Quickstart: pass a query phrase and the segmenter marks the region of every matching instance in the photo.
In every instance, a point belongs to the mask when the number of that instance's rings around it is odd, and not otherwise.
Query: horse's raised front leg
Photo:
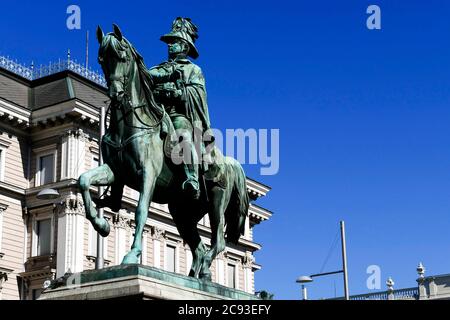
[[[122,264],[131,264],[140,263],[140,258],[142,250],[142,235],[145,224],[147,219],[149,208],[150,203],[155,185],[156,177],[154,176],[146,170],[143,171],[140,190],[140,195],[135,215],[136,227],[135,231],[134,240],[130,251],[127,253],[122,262]]]
[[[211,280],[210,266],[217,255],[225,249],[226,245],[224,230],[225,219],[224,218],[224,214],[229,196],[226,190],[219,187],[214,187],[211,192],[213,196],[210,198],[212,202],[210,206],[209,215],[212,235],[211,236],[211,249],[204,255],[201,270],[199,277],[206,280]]]
[[[103,164],[82,174],[79,179],[79,185],[84,203],[86,215],[86,217],[92,224],[94,228],[101,236],[106,237],[110,232],[110,227],[106,219],[97,217],[97,211],[93,204],[89,189],[91,185],[101,185],[106,186],[112,184],[114,181],[114,174],[111,169],[107,164]]]

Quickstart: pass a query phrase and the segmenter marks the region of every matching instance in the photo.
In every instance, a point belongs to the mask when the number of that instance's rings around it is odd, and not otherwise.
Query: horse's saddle
[[[202,147],[202,160],[199,167],[199,175],[204,177],[205,179],[216,183],[222,188],[226,188],[226,175],[224,162],[225,158],[217,147],[213,146],[208,146],[208,148]],[[173,151],[179,142],[178,137],[175,133],[175,129],[169,116],[165,114],[162,124],[161,132],[164,138],[164,154],[168,159],[172,159]]]

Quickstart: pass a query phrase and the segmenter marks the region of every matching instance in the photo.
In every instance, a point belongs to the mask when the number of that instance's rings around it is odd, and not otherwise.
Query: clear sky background
[[[249,176],[271,186],[273,190],[257,203],[273,211],[273,219],[255,227],[255,240],[264,247],[256,255],[256,262],[264,267],[256,273],[256,289],[272,291],[277,299],[299,299],[301,290],[294,280],[300,275],[319,272],[342,219],[346,220],[347,232],[350,294],[368,293],[366,268],[370,265],[380,265],[383,291],[388,275],[393,277],[396,288],[415,286],[417,264],[422,260],[429,274],[450,273],[450,18],[450,1],[361,1],[204,1],[22,1],[2,2],[0,52],[28,65],[32,60],[38,65],[65,58],[67,49],[71,49],[73,58],[84,61],[86,29],[90,31],[90,62],[97,70],[95,28],[98,23],[107,31],[111,31],[113,22],[118,23],[124,34],[143,55],[149,67],[166,59],[166,48],[158,37],[169,30],[172,20],[178,16],[190,16],[199,27],[200,37],[197,43],[201,55],[197,62],[202,68],[206,78],[212,125],[217,128],[280,128],[280,172],[274,176],[259,176],[259,166],[244,166]],[[311,298],[342,296],[342,281],[339,275],[318,279],[308,287]],[[366,27],[366,7],[371,4],[380,5],[382,13],[382,30],[369,31]],[[81,30],[70,31],[66,27],[66,7],[71,4],[80,5],[82,14]],[[340,251],[337,245],[323,271],[340,269]]]

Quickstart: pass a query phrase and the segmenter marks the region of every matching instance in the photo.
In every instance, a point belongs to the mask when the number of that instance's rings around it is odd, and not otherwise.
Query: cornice
[[[270,211],[254,204],[252,203],[251,202],[249,209],[249,216],[257,223],[268,220],[272,215],[273,213]]]
[[[14,185],[1,181],[0,182],[0,190],[4,190],[7,191],[23,196],[26,194],[26,189],[18,187]]]
[[[247,187],[248,192],[251,199],[255,200],[260,197],[264,196],[268,195],[267,194],[271,189],[270,187],[256,181],[248,177],[246,177]]]
[[[0,98],[0,122],[4,125],[10,126],[16,130],[22,131],[27,130],[30,126],[30,117],[31,113],[30,111],[3,98]]]

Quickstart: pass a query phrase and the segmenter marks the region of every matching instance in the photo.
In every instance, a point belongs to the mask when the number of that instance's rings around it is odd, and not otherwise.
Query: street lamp
[[[42,200],[52,200],[57,199],[60,195],[57,190],[50,188],[45,188],[47,189],[42,189],[36,196],[37,199]]]
[[[307,276],[301,276],[295,281],[300,284],[301,284],[302,288],[302,292],[303,300],[307,300],[307,289],[305,285],[305,284],[313,281],[313,279],[311,277]]]
[[[306,289],[303,283],[312,282],[314,277],[318,277],[328,275],[342,273],[343,275],[345,300],[349,300],[348,280],[347,265],[346,245],[345,234],[345,226],[344,221],[340,221],[341,238],[342,254],[342,262],[343,268],[341,270],[330,272],[315,274],[308,276],[301,276],[295,281],[302,284],[303,298],[305,300],[307,300]]]

